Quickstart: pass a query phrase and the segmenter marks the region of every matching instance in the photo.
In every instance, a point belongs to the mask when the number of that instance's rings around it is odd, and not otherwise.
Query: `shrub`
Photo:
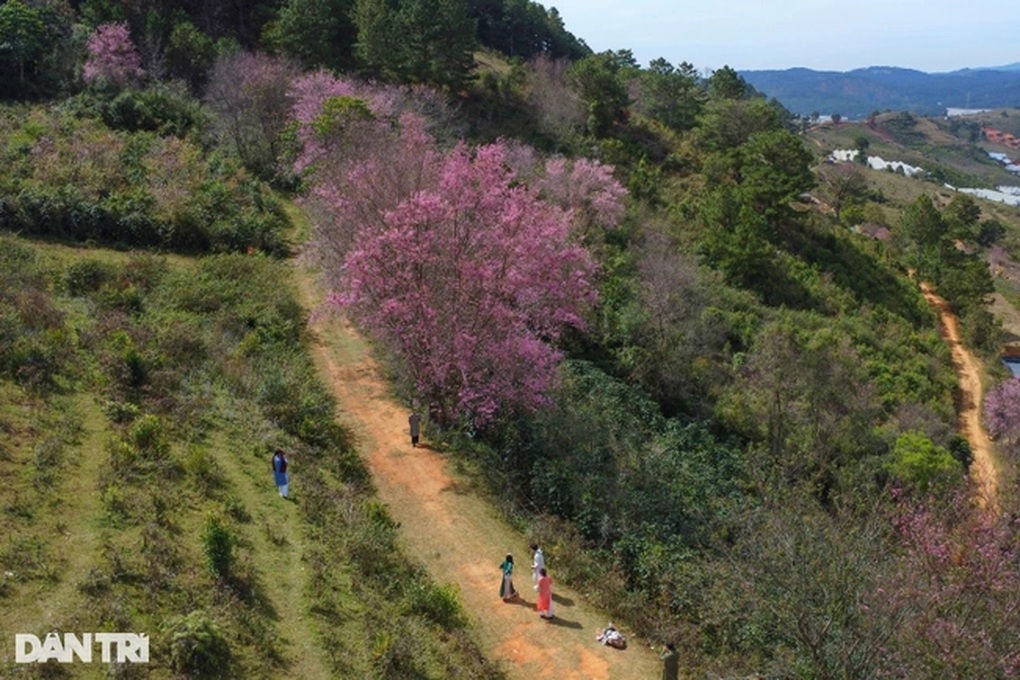
[[[71,296],[82,296],[96,291],[115,278],[115,270],[113,266],[107,263],[92,259],[83,259],[74,262],[67,268],[62,281],[64,290]]]
[[[102,116],[105,123],[113,129],[133,131],[149,131],[164,135],[183,137],[191,132],[202,132],[207,117],[198,103],[190,97],[183,86],[171,83],[158,85],[142,90],[129,90],[121,93],[105,104],[102,108]]]
[[[176,671],[202,677],[221,677],[227,674],[231,665],[231,655],[229,643],[219,626],[204,612],[196,610],[186,615],[173,618],[166,624],[165,629],[169,636],[170,656],[170,665]]]
[[[116,484],[109,484],[101,493],[101,500],[105,513],[104,522],[111,526],[118,526],[127,518],[129,511],[128,504],[121,487]]]
[[[894,446],[893,460],[886,466],[894,476],[910,488],[923,493],[931,491],[935,492],[945,490],[960,480],[962,466],[948,450],[935,444],[923,434],[912,432],[899,435]]]
[[[211,516],[207,519],[202,536],[203,550],[210,568],[214,575],[221,580],[226,580],[231,577],[235,562],[235,551],[236,539],[233,533],[219,517]]]
[[[234,494],[229,494],[223,500],[223,504],[224,512],[236,522],[245,523],[249,523],[252,519],[251,515],[241,499]]]
[[[165,434],[163,425],[159,419],[151,415],[145,415],[133,424],[129,430],[128,439],[142,458],[152,461],[162,461],[166,459],[169,453],[170,446]]]
[[[436,585],[426,580],[417,579],[407,584],[404,591],[404,596],[406,600],[406,607],[409,612],[421,614],[433,622],[447,630],[459,629],[466,625],[466,619],[459,598],[459,593],[456,584]]]
[[[197,446],[192,446],[184,458],[183,466],[185,471],[191,479],[193,484],[202,491],[207,494],[221,486],[223,482],[223,474],[213,455],[205,448]]]
[[[56,470],[64,460],[64,442],[58,437],[52,436],[44,439],[36,444],[33,451],[35,484],[41,487],[49,486],[55,478]]]

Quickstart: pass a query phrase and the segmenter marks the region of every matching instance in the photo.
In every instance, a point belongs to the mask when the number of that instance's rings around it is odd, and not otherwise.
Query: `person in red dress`
[[[553,619],[552,594],[551,588],[552,584],[552,580],[543,566],[539,571],[538,586],[538,594],[536,608],[542,618],[549,619]]]

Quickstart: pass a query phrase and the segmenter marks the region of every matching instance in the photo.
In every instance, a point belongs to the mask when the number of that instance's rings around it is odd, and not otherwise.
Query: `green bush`
[[[411,581],[405,586],[404,595],[408,612],[422,615],[447,630],[452,630],[462,628],[466,625],[466,618],[459,599],[459,591],[455,584],[436,585],[427,580],[422,574],[422,578]]]
[[[226,580],[232,576],[235,562],[235,552],[236,538],[228,526],[219,518],[211,515],[207,520],[201,538],[204,552],[209,566],[214,575],[219,579]]]
[[[166,623],[164,628],[169,637],[170,657],[170,665],[175,671],[198,677],[222,677],[228,675],[231,665],[231,651],[227,638],[213,619],[203,611],[196,610],[186,615],[175,617]]]
[[[125,90],[101,106],[103,120],[110,128],[131,131],[149,131],[164,135],[184,136],[192,132],[200,133],[207,121],[207,116],[198,102],[189,96],[184,86],[172,84],[158,84],[142,90]]]
[[[129,513],[128,503],[123,490],[118,484],[111,484],[101,491],[101,501],[106,515],[104,519],[106,523],[112,526],[118,526],[126,519]]]
[[[208,494],[222,485],[224,480],[222,471],[217,463],[213,454],[207,449],[197,445],[193,445],[184,457],[183,468],[197,488]]]
[[[82,259],[74,262],[65,271],[62,282],[64,290],[71,296],[81,296],[98,291],[102,286],[112,281],[116,275],[115,267],[107,263],[93,259]]]
[[[963,466],[948,450],[935,444],[925,435],[915,432],[910,432],[899,435],[894,446],[893,459],[886,467],[896,478],[910,489],[921,493],[945,491],[960,483]]]
[[[128,438],[130,442],[141,457],[153,461],[162,461],[167,459],[170,448],[163,425],[157,417],[150,415],[145,415],[137,420],[130,428]]]

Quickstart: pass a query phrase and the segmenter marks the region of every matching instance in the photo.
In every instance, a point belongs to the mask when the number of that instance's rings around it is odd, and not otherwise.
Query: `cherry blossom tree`
[[[583,327],[585,311],[594,300],[594,265],[586,250],[570,241],[569,214],[539,200],[533,188],[512,185],[513,176],[505,167],[503,146],[496,144],[472,151],[462,144],[441,159],[438,183],[414,194],[361,227],[353,249],[347,255],[336,301],[351,310],[362,325],[401,357],[419,393],[427,400],[434,416],[447,425],[462,419],[482,425],[504,410],[535,407],[543,403],[561,354],[554,346],[565,326]]]
[[[543,195],[551,202],[568,210],[574,223],[582,234],[586,236],[593,227],[610,227],[616,225],[623,216],[624,209],[623,198],[627,191],[613,176],[613,168],[597,161],[583,158],[573,160],[554,158],[545,163],[545,173],[538,183]]]
[[[86,83],[105,82],[120,87],[131,84],[141,78],[144,74],[136,48],[130,37],[130,31],[125,23],[106,23],[98,26],[88,39],[87,44],[88,57],[84,65],[83,77]]]
[[[883,596],[888,605],[910,613],[902,622],[895,658],[890,658],[890,677],[1017,677],[1020,673],[1020,655],[1016,643],[1020,622],[1020,522],[1014,518],[977,511],[958,497],[939,513],[931,505],[907,504],[894,523],[904,546],[898,573],[883,589]]]
[[[1013,448],[1020,443],[1020,379],[1012,378],[1001,383],[986,394],[984,402],[985,419],[991,436],[1007,447]]]
[[[408,103],[389,88],[378,88],[348,80],[341,80],[323,72],[299,79],[292,91],[295,103],[292,113],[301,150],[294,164],[295,171],[303,175],[310,188],[304,205],[317,224],[314,248],[331,286],[339,287],[345,260],[361,226],[376,223],[383,214],[396,208],[401,201],[438,181],[437,172],[442,155],[422,116],[408,112]]]
[[[396,360],[435,419],[444,424],[484,425],[503,413],[536,407],[544,403],[562,353],[555,347],[565,327],[584,327],[586,313],[595,300],[595,263],[574,236],[571,210],[543,200],[537,187],[521,180],[511,168],[510,149],[502,142],[473,149],[462,143],[447,151],[440,148],[418,114],[385,111],[386,96],[323,76],[299,84],[294,114],[305,149],[297,163],[313,187],[308,199],[316,219],[314,253],[324,267],[334,302],[344,308]]]

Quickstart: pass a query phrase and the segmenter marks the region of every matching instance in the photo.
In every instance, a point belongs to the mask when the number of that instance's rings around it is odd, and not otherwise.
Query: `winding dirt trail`
[[[937,295],[927,283],[921,283],[921,289],[928,303],[938,311],[941,321],[940,332],[951,349],[953,362],[959,379],[959,418],[961,431],[969,443],[973,457],[971,473],[981,505],[992,512],[998,512],[998,474],[986,431],[981,420],[981,413],[983,394],[980,363],[961,343],[957,319],[944,299]]]
[[[401,527],[401,540],[414,558],[424,563],[437,583],[455,583],[483,653],[502,664],[510,678],[591,679],[600,680],[656,677],[661,671],[658,656],[631,635],[629,649],[621,651],[600,645],[595,639],[596,630],[607,625],[607,615],[588,607],[576,592],[554,583],[554,621],[543,621],[535,613],[527,538],[511,529],[479,495],[451,461],[428,447],[428,431],[423,432],[424,445],[412,449],[408,432],[407,411],[393,397],[364,340],[344,320],[320,311],[312,314],[313,352],[318,368],[339,400],[342,420],[354,430],[361,455],[370,469],[378,494]],[[515,582],[522,597],[519,603],[505,604],[498,598],[499,565],[507,551],[515,555],[519,569]],[[321,295],[310,272],[298,263],[295,274],[306,310],[320,310]],[[555,580],[556,555],[547,555],[547,563]]]

